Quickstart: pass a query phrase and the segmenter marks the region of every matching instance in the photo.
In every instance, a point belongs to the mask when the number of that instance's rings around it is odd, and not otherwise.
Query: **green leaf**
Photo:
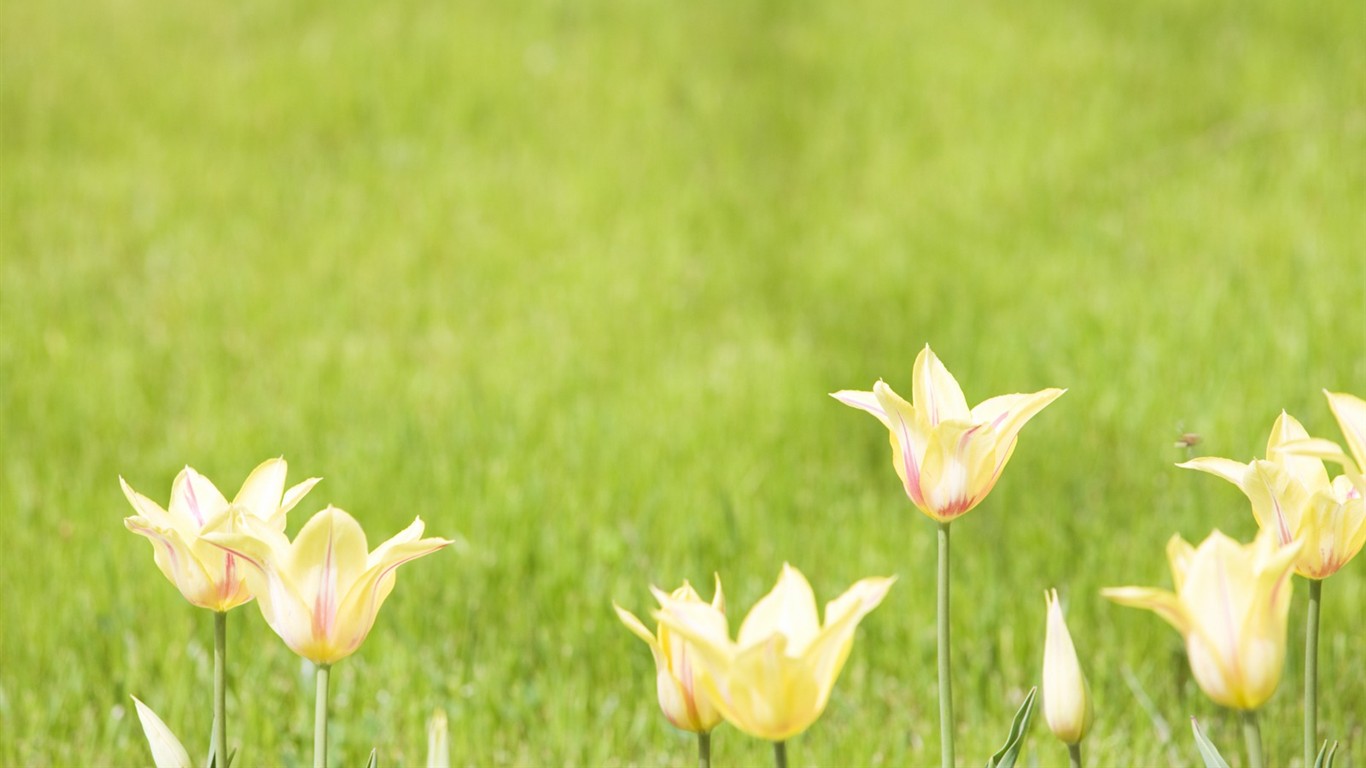
[[[1200,728],[1197,720],[1192,716],[1191,723],[1197,745],[1206,768],[1229,768],[1228,764],[1211,741],[1205,735]]]
[[[370,755],[366,764],[366,768],[377,768],[377,748],[372,748]]]
[[[1314,768],[1332,768],[1336,750],[1338,746],[1338,742],[1334,741],[1330,747],[1326,739],[1319,751],[1314,763]]]
[[[1013,768],[1014,764],[1023,745],[1031,721],[1033,706],[1037,692],[1037,687],[1031,689],[1015,715],[1006,741],[1003,747],[988,760],[985,768]]]

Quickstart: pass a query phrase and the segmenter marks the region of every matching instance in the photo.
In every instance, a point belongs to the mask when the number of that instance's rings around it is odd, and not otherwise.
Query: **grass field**
[[[934,524],[911,507],[891,470],[883,427],[825,396],[883,379],[906,393],[915,352],[930,342],[973,400],[1058,385],[1070,391],[1029,425],[992,497],[954,526],[954,653],[960,765],[980,765],[1004,737],[1011,713],[1041,672],[1045,587],[1061,589],[1099,717],[1086,746],[1089,765],[1194,765],[1191,714],[1238,760],[1238,724],[1189,681],[1178,635],[1154,616],[1102,600],[1103,585],[1171,585],[1163,545],[1174,531],[1196,541],[1216,527],[1247,541],[1256,528],[1242,494],[1221,480],[1175,468],[1181,432],[1201,433],[1200,453],[1250,460],[1283,407],[1321,436],[1340,439],[1320,389],[1366,394],[1366,19],[1360,2],[935,3],[693,2],[384,3],[251,0],[215,6],[135,0],[50,0],[0,4],[0,539],[0,765],[146,765],[148,755],[128,694],[145,699],[201,753],[210,725],[211,623],[156,572],[147,542],[124,531],[119,476],[164,503],[174,474],[188,462],[231,492],[259,460],[284,454],[294,479],[326,478],[292,517],[291,532],[328,501],[351,511],[378,542],[418,516],[462,545],[406,567],[364,648],[333,671],[333,754],[354,766],[376,745],[383,765],[421,765],[426,717],[438,705],[450,713],[455,762],[472,765],[692,765],[692,743],[659,715],[649,652],[612,615],[612,599],[644,616],[652,583],[668,588],[721,573],[735,614],[769,589],[785,559],[805,571],[823,602],[863,575],[899,575],[889,599],[865,620],[828,712],[790,747],[794,765],[922,765],[936,763]],[[305,765],[311,753],[312,679],[248,604],[229,617],[231,738],[246,765]],[[1338,767],[1366,767],[1366,563],[1359,558],[1324,585],[1320,730],[1343,741]],[[1271,765],[1298,764],[1304,583],[1297,580],[1285,679],[1263,715]],[[715,738],[716,765],[766,764],[768,748],[724,727]],[[1036,721],[1026,760],[1065,764],[1065,749]]]

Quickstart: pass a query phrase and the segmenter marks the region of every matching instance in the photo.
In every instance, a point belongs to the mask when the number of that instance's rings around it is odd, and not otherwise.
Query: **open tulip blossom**
[[[785,761],[784,741],[806,730],[823,711],[852,646],[857,624],[883,600],[895,577],[862,579],[826,606],[824,624],[820,622],[813,590],[799,570],[785,564],[776,586],[753,607],[740,626],[737,638],[731,641],[726,615],[715,606],[697,600],[679,599],[654,588],[654,593],[661,606],[655,615],[660,624],[691,644],[705,673],[697,679],[706,695],[729,722],[746,734],[773,742],[780,765]]]
[[[209,534],[209,541],[243,561],[245,574],[266,622],[292,651],[318,665],[318,721],[315,727],[315,765],[324,766],[326,761],[326,691],[329,666],[355,652],[371,630],[379,609],[395,587],[397,567],[453,543],[445,538],[421,538],[425,526],[419,517],[404,530],[370,552],[365,533],[357,521],[345,511],[331,506],[313,515],[292,542],[283,533],[258,520],[243,515],[237,531]]]
[[[889,431],[893,466],[913,504],[932,519],[946,524],[976,507],[993,488],[1014,451],[1019,431],[1031,418],[1066,391],[1055,387],[1028,394],[1011,394],[992,397],[969,409],[960,385],[927,345],[915,359],[912,380],[913,403],[908,403],[883,382],[878,380],[871,392],[846,390],[831,394],[839,401],[874,415]]]
[[[955,764],[949,621],[949,524],[978,505],[990,493],[1013,453],[1019,431],[1035,415],[1066,391],[1055,387],[1028,394],[1010,394],[992,397],[969,409],[962,388],[927,344],[914,361],[912,380],[913,402],[908,403],[880,379],[871,392],[846,390],[831,394],[839,401],[874,415],[889,431],[893,467],[913,505],[938,523],[937,615],[941,766],[950,768]]]
[[[1283,412],[1275,422],[1267,446],[1266,458],[1244,464],[1227,458],[1201,457],[1179,465],[1219,476],[1238,486],[1251,501],[1253,513],[1260,527],[1272,529],[1282,546],[1294,541],[1304,542],[1295,565],[1295,572],[1311,580],[1326,579],[1357,555],[1366,543],[1366,501],[1346,474],[1331,480],[1322,459],[1288,450],[1297,444],[1305,445],[1309,434],[1296,419]]]
[[[209,543],[206,536],[213,531],[232,531],[243,519],[264,530],[284,531],[287,513],[320,481],[314,477],[285,490],[287,464],[281,457],[265,461],[252,471],[230,504],[213,483],[187,465],[173,481],[170,499],[166,509],[134,489],[120,477],[123,492],[138,514],[124,519],[126,528],[152,541],[156,565],[190,603],[214,611],[214,714],[210,752],[221,761],[227,753],[226,720],[226,611],[251,600],[254,596],[234,556]]]
[[[1102,589],[1102,595],[1122,605],[1150,609],[1183,634],[1192,675],[1202,690],[1216,703],[1243,712],[1251,763],[1261,765],[1261,749],[1254,712],[1270,698],[1279,684],[1284,665],[1288,613],[1291,597],[1290,574],[1302,543],[1280,546],[1272,530],[1263,528],[1252,544],[1242,545],[1215,529],[1198,547],[1193,547],[1178,535],[1170,540],[1167,549],[1175,591],[1143,587],[1123,587]]]
[[[207,542],[202,536],[207,532],[232,529],[234,510],[239,510],[273,530],[284,531],[287,513],[319,482],[319,478],[311,478],[289,489],[284,489],[287,462],[277,457],[262,463],[248,477],[230,504],[213,483],[190,467],[185,467],[174,480],[169,503],[165,508],[135,490],[120,477],[123,492],[138,514],[125,518],[124,523],[129,530],[147,538],[153,543],[155,563],[187,600],[197,606],[223,612],[251,600],[253,596],[245,581],[245,576],[232,555]]]

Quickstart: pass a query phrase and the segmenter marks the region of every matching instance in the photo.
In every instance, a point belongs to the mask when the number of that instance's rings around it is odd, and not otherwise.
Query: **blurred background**
[[[1258,457],[1282,408],[1319,436],[1341,440],[1320,389],[1366,394],[1366,15],[1361,2],[1009,2],[611,1],[499,3],[52,0],[0,4],[0,293],[0,764],[146,764],[148,755],[128,695],[142,697],[200,754],[208,733],[213,623],[158,574],[147,541],[126,532],[118,476],[163,504],[179,468],[192,464],[230,495],[259,461],[284,454],[294,480],[326,478],[292,515],[291,533],[327,502],[353,512],[376,545],[416,517],[462,545],[405,567],[366,645],[333,671],[333,750],[342,763],[421,764],[431,710],[450,713],[454,762],[472,765],[691,765],[694,746],[658,713],[650,653],[615,620],[612,599],[645,617],[650,587],[723,579],[734,616],[768,590],[786,560],[808,575],[822,603],[865,575],[899,575],[889,599],[865,621],[825,717],[790,746],[794,764],[902,766],[935,762],[934,524],[911,507],[891,469],[884,428],[825,395],[882,379],[908,394],[913,357],[929,342],[975,402],[997,394],[1067,386],[1068,394],[1032,421],[991,498],[954,526],[955,685],[962,761],[978,765],[1001,744],[1016,706],[1041,675],[1045,588],[1058,587],[1098,704],[1087,759],[1096,764],[1195,764],[1190,715],[1235,757],[1238,727],[1188,680],[1179,636],[1154,616],[1102,601],[1103,585],[1171,585],[1163,547],[1174,532],[1197,541],[1216,527],[1247,541],[1256,527],[1242,494],[1217,479],[1172,467],[1192,455]],[[231,739],[243,764],[305,765],[311,753],[312,679],[248,604],[229,620]],[[1366,564],[1358,559],[1324,585],[1320,731],[1343,741],[1338,766],[1366,765]],[[1297,580],[1285,679],[1263,716],[1270,763],[1298,764],[1304,584]],[[766,763],[767,748],[726,727],[713,742],[718,765]],[[1036,723],[1026,759],[1059,764],[1065,751]]]

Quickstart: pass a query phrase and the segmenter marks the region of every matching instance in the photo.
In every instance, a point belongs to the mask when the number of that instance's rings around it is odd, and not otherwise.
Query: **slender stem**
[[[318,665],[316,669],[315,733],[314,740],[314,768],[326,768],[327,762],[327,699],[330,665]]]
[[[1317,651],[1322,581],[1310,579],[1309,584],[1309,604],[1306,628],[1304,710],[1304,755],[1306,768],[1313,765],[1317,754],[1317,676],[1318,656]]]
[[[787,754],[785,741],[773,741],[774,749],[775,768],[787,768]]]
[[[1243,710],[1241,714],[1244,738],[1248,756],[1248,768],[1265,768],[1259,727],[1256,710]]]
[[[938,537],[938,662],[941,747],[941,765],[945,768],[953,768],[955,762],[954,755],[953,708],[952,699],[950,648],[949,523],[940,522]]]
[[[215,768],[225,768],[228,759],[226,729],[226,630],[227,612],[214,612],[214,711],[212,724],[211,747],[210,751],[212,763]]]
[[[699,768],[710,768],[711,764],[711,739],[710,732],[698,732],[698,760]]]
[[[1069,762],[1070,768],[1082,768],[1082,759],[1080,742],[1068,745],[1069,753]]]

